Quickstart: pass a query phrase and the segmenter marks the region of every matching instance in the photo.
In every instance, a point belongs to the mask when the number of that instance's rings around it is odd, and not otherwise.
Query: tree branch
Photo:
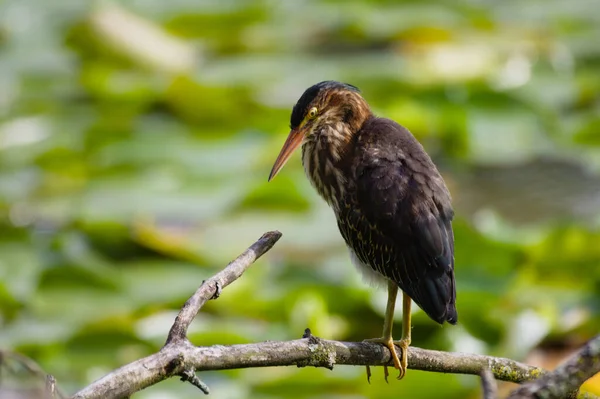
[[[512,392],[508,399],[533,399],[537,398],[552,399],[556,399],[570,397],[576,397],[578,389],[585,381],[593,376],[600,371],[600,334],[586,343],[587,344],[553,371],[534,381],[524,385]]]
[[[157,353],[129,364],[111,373],[74,395],[73,398],[117,398],[124,397],[167,378],[182,374],[191,368],[200,371],[280,366],[321,367],[332,369],[334,365],[376,366],[392,365],[389,351],[381,345],[364,342],[345,342],[325,340],[313,337],[289,341],[279,341],[227,346],[196,347],[187,341],[182,341],[167,345]],[[489,368],[496,379],[518,383],[531,380],[539,376],[543,370],[508,359],[477,355],[435,351],[410,346],[408,356],[408,364],[410,369],[436,372],[479,375],[483,370]]]
[[[276,341],[241,345],[202,347],[189,346],[185,348],[185,359],[192,362],[199,371],[278,366],[321,367],[332,369],[334,365],[375,366],[392,365],[389,350],[381,345],[365,342],[345,342],[328,340],[312,337],[289,341]],[[408,356],[409,369],[447,373],[478,375],[489,366],[496,379],[518,383],[535,379],[543,370],[508,359],[478,355],[428,350],[410,346]]]
[[[170,331],[165,345],[159,352],[121,367],[76,393],[72,399],[113,398],[123,398],[170,377],[179,376],[208,394],[208,388],[196,375],[196,371],[218,370],[257,367],[290,366],[304,367],[309,366],[333,369],[334,365],[376,366],[391,365],[390,352],[381,345],[365,342],[342,342],[321,339],[311,335],[308,328],[302,339],[279,342],[266,342],[240,345],[201,347],[194,346],[187,340],[186,333],[191,322],[205,302],[218,296],[222,289],[240,277],[252,263],[271,248],[282,235],[278,232],[269,232],[263,236],[222,271],[204,282],[182,308]],[[443,352],[410,347],[408,354],[408,365],[410,369],[436,372],[481,375],[488,370],[485,378],[519,383],[533,380],[545,374],[544,370],[508,359],[470,354]]]
[[[497,399],[498,395],[497,394],[497,384],[493,374],[490,370],[486,368],[480,373],[483,396],[483,399]]]
[[[56,380],[51,374],[46,374],[42,368],[33,360],[25,356],[15,352],[4,350],[0,350],[0,375],[3,370],[1,369],[6,366],[9,371],[11,370],[10,363],[15,363],[35,380],[44,381],[44,389],[39,393],[37,388],[29,389],[16,389],[9,392],[4,389],[0,390],[0,398],[10,397],[37,397],[41,395],[46,399],[55,398],[63,399],[67,397],[56,387]]]
[[[218,298],[222,289],[226,287],[241,276],[247,268],[266,252],[270,250],[282,235],[278,230],[266,233],[258,240],[220,272],[209,279],[204,281],[192,297],[188,299],[179,313],[169,333],[166,344],[183,340],[186,338],[187,329],[203,305],[209,300]]]

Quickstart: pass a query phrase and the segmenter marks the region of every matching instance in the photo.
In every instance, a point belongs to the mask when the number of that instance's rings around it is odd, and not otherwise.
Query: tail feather
[[[447,321],[451,324],[456,324],[458,319],[455,303],[456,298],[454,278],[451,273],[445,273],[439,276],[425,276],[419,283],[417,289],[412,292],[407,292],[421,309],[426,312],[429,317],[440,324],[442,324]]]

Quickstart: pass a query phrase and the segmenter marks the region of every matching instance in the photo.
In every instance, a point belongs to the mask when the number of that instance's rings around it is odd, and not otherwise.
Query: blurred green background
[[[267,185],[268,172],[287,134],[291,108],[307,86],[329,78],[358,85],[377,114],[393,118],[410,129],[436,160],[453,194],[457,215],[455,223],[459,325],[439,327],[416,308],[413,314],[413,344],[425,348],[471,352],[510,357],[549,368],[600,330],[600,8],[591,0],[334,1],[146,0],[91,2],[76,0],[4,0],[0,5],[0,347],[26,354],[55,376],[63,390],[72,393],[112,369],[160,349],[179,307],[203,280],[218,271],[268,229],[285,233],[276,247],[199,314],[190,331],[190,340],[198,346],[299,338],[308,326],[315,335],[338,340],[358,340],[380,336],[386,295],[364,284],[350,262],[332,214],[308,184],[297,154],[275,180]],[[376,368],[371,386],[366,382],[363,368],[338,366],[334,370],[283,368],[201,373],[214,398],[252,399],[299,398],[434,398],[478,398],[479,378],[411,371],[403,381],[384,384],[382,370]],[[135,395],[140,398],[197,398],[201,392],[174,379]],[[586,387],[600,395],[600,382],[591,381]]]

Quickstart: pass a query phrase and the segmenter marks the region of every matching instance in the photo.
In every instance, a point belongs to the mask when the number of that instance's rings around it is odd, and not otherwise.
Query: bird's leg
[[[400,374],[398,378],[399,379],[403,377],[405,373],[405,369],[402,368],[402,365],[397,354],[392,336],[394,311],[398,290],[398,286],[389,280],[388,285],[388,298],[384,320],[383,334],[382,338],[368,339],[364,341],[367,342],[380,343],[384,345],[390,350],[392,359],[394,363],[394,367],[400,370]],[[386,366],[384,366],[384,374],[386,382],[389,374]],[[369,366],[367,366],[367,379],[370,380],[370,375],[371,375]]]
[[[403,293],[403,311],[402,334],[402,338],[398,341],[394,341],[394,344],[397,344],[402,350],[402,354],[400,362],[400,374],[398,378],[399,379],[403,378],[406,372],[408,364],[407,360],[408,348],[411,343],[411,305],[412,299],[405,293]]]

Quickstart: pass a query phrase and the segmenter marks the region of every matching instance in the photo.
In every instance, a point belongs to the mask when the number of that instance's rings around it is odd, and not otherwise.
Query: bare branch
[[[191,369],[185,370],[181,373],[181,380],[184,381],[189,382],[193,385],[200,389],[204,394],[208,395],[210,392],[209,387],[203,382],[199,379],[194,368],[189,368]]]
[[[55,398],[56,390],[56,380],[52,375],[48,374],[46,377],[45,394],[46,399],[53,399]]]
[[[165,379],[177,375],[208,393],[208,387],[195,377],[196,366],[189,362],[183,363],[186,356],[187,348],[192,347],[186,337],[187,329],[201,308],[208,300],[218,298],[222,290],[242,275],[246,269],[271,248],[281,238],[281,233],[276,231],[266,233],[220,272],[204,282],[186,302],[177,316],[170,330],[165,346],[158,353],[129,364],[117,370],[102,378],[73,396],[75,398],[116,398],[127,397],[140,390]]]
[[[280,366],[307,366],[331,368],[335,365],[369,365],[373,366],[390,365],[390,352],[381,345],[364,342],[344,342],[325,340],[313,336],[297,340],[280,342],[271,342],[226,346],[196,347],[187,341],[180,341],[165,346],[160,352],[125,366],[104,377],[76,394],[73,398],[117,398],[126,396],[169,377],[182,374],[185,370],[191,368],[198,371]],[[427,350],[410,346],[408,357],[409,369],[438,372],[479,375],[483,370],[489,368],[496,379],[518,383],[537,378],[543,370],[507,359],[477,355]]]
[[[240,368],[280,366],[294,366],[303,367],[307,366],[333,368],[334,365],[375,366],[392,365],[389,351],[381,345],[365,342],[346,342],[326,340],[312,336],[308,338],[290,341],[224,346],[200,347],[188,347],[186,359],[194,363],[198,371],[217,370]],[[543,370],[508,359],[478,355],[427,350],[416,347],[409,347],[408,364],[410,369],[435,372],[478,375],[489,366],[496,379],[518,383],[536,378]]]
[[[0,371],[6,364],[13,363],[17,364],[29,374],[40,381],[44,381],[44,395],[48,398],[53,398],[57,397],[61,399],[67,398],[57,386],[55,378],[51,375],[45,373],[43,369],[33,360],[19,353],[10,351],[0,350]],[[0,397],[3,398],[9,394],[3,391]],[[17,396],[18,394],[17,390],[11,394]],[[28,395],[24,393],[23,395]]]
[[[304,367],[308,366],[332,369],[336,365],[374,366],[391,365],[390,351],[380,345],[364,342],[343,342],[326,340],[313,336],[307,328],[302,339],[282,342],[267,342],[241,345],[201,347],[194,346],[186,338],[187,329],[199,310],[208,300],[217,298],[223,289],[237,279],[259,257],[271,248],[282,235],[278,231],[264,234],[260,239],[222,271],[204,282],[182,308],[171,329],[165,346],[157,353],[119,368],[75,394],[73,399],[112,398],[123,398],[170,377],[179,376],[208,394],[208,388],[196,375],[197,371],[218,370],[257,367],[290,366]],[[408,355],[408,366],[412,369],[436,372],[481,375],[487,370],[489,375],[482,377],[518,383],[534,380],[547,372],[543,370],[508,359],[470,354],[443,352],[410,347]]]
[[[490,370],[486,368],[480,373],[482,389],[484,399],[498,399],[497,386],[496,382],[494,376]]]
[[[247,268],[261,256],[273,247],[274,244],[278,241],[282,234],[276,231],[266,233],[256,242],[233,261],[223,270],[204,282],[198,289],[193,296],[188,299],[179,313],[169,333],[166,344],[180,340],[184,340],[189,326],[202,306],[209,300],[218,297],[223,289],[241,276]]]
[[[524,385],[511,393],[508,399],[532,399],[537,398],[554,399],[570,397],[576,397],[577,392],[582,384],[588,379],[600,371],[600,334],[592,339],[581,349],[553,371],[534,381]]]

